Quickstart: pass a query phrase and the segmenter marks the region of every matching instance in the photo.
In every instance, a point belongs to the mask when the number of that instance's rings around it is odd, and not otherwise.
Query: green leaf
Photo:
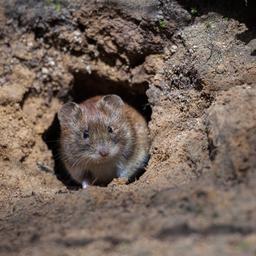
[[[160,29],[164,29],[168,26],[167,25],[166,21],[162,19],[162,20],[157,21],[159,22],[159,27]]]

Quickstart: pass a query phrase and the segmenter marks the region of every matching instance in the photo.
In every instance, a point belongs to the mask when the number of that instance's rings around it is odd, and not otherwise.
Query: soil
[[[116,0],[108,1],[45,1],[1,0],[0,17],[0,130],[0,255],[187,255],[256,255],[256,80],[256,47],[255,18],[252,12],[255,4],[251,1],[232,1],[228,10],[217,1],[173,1],[169,0],[131,1]],[[117,93],[142,113],[148,122],[152,142],[150,152],[150,158],[144,173],[133,182],[127,185],[91,186],[85,190],[72,180],[63,167],[58,155],[59,126],[56,114],[62,104],[70,100],[79,102],[92,96],[107,93]]]

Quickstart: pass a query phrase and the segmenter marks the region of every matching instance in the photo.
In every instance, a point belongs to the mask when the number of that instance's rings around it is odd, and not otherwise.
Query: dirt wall
[[[250,255],[256,252],[255,201],[256,137],[255,34],[251,28],[252,17],[243,20],[243,12],[238,16],[222,11],[213,4],[202,6],[184,1],[73,1],[30,1],[2,1],[0,12],[0,22],[2,29],[0,35],[0,178],[0,255],[9,255],[188,255]],[[61,164],[58,152],[59,128],[56,113],[62,104],[69,100],[81,101],[92,96],[106,93],[116,93],[140,111],[148,121],[152,143],[150,151],[151,156],[144,174],[136,181],[128,185],[101,187],[93,186],[84,191],[70,177]]]

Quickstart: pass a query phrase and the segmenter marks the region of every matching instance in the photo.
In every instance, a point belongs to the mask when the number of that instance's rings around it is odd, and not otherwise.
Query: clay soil
[[[1,0],[0,11],[0,219],[0,255],[112,255],[191,255],[256,255],[256,39],[253,1],[185,1],[158,0],[142,1],[81,1],[46,1]],[[94,95],[116,93],[142,113],[148,121],[152,141],[149,161],[143,173],[128,185],[111,184],[105,187],[91,186],[85,190],[73,181],[63,167],[58,153],[59,125],[55,114],[63,103],[72,100],[79,102]]]

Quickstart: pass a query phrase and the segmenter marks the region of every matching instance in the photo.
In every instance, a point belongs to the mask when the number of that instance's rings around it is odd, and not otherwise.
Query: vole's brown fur
[[[61,156],[66,168],[75,180],[85,185],[89,183],[107,184],[115,178],[129,178],[135,174],[139,169],[143,168],[148,157],[149,144],[149,138],[147,125],[144,118],[132,107],[124,103],[120,97],[116,95],[108,95],[104,96],[96,96],[85,101],[80,104],[72,103],[65,103],[58,113],[58,117],[61,125],[61,135],[60,144]],[[93,178],[89,181],[90,175]]]

